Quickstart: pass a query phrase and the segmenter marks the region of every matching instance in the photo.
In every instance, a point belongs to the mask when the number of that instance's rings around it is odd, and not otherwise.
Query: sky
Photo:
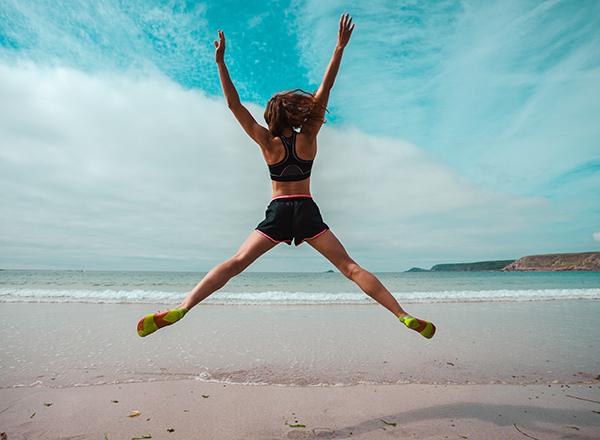
[[[600,251],[600,2],[559,0],[397,1],[218,1],[0,0],[0,269],[160,270],[205,271],[233,255],[263,217],[272,187],[259,148],[245,134],[227,108],[219,83],[213,41],[221,28],[227,40],[226,62],[242,100],[260,123],[267,100],[278,91],[292,89],[317,90],[334,48],[340,14],[350,12],[356,25],[330,98],[328,121],[321,131],[311,187],[325,220],[355,260],[372,272],[398,271],[444,263],[514,259],[533,254]],[[297,248],[279,245],[249,268],[254,271],[326,271],[332,266],[305,243]]]

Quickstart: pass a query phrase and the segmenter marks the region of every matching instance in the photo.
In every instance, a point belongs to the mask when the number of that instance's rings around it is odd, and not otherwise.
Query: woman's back
[[[263,155],[270,171],[273,190],[272,198],[287,195],[295,195],[299,194],[310,195],[310,177],[313,161],[316,157],[317,147],[316,139],[302,132],[296,133],[292,128],[284,130],[281,136],[273,137],[267,148],[263,148]]]

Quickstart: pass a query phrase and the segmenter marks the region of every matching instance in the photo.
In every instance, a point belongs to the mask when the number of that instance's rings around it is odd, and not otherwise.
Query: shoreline
[[[429,387],[508,386],[591,386],[600,385],[600,374],[596,376],[582,372],[572,373],[573,379],[565,381],[550,380],[516,381],[512,382],[502,381],[468,381],[459,382],[455,381],[425,382],[414,381],[406,382],[382,382],[378,383],[372,382],[343,383],[287,384],[272,383],[224,381],[204,379],[193,374],[185,375],[178,374],[174,377],[170,377],[167,373],[162,373],[165,377],[153,377],[146,379],[115,380],[110,382],[86,383],[81,383],[66,385],[58,385],[34,383],[27,385],[21,384],[0,386],[0,396],[3,390],[24,390],[28,389],[43,390],[83,389],[99,387],[124,386],[163,383],[176,383],[188,381],[210,386],[225,386],[257,388],[265,387],[305,389],[340,389],[356,387],[370,387],[407,386],[411,385]]]

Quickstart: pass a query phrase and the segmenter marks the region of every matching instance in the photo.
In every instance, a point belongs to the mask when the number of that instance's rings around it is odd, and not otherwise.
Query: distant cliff
[[[600,252],[587,252],[583,253],[555,254],[527,256],[519,259],[502,269],[504,271],[600,271]]]
[[[499,271],[515,261],[516,260],[500,260],[498,261],[491,261],[468,263],[458,263],[440,264],[433,266],[430,270],[414,267],[405,272],[465,272],[488,271]]]
[[[449,271],[456,272],[489,271],[498,271],[515,262],[515,260],[501,260],[499,261],[491,261],[468,263],[439,264],[432,267],[430,271],[440,272],[438,271],[449,272]]]
[[[587,252],[583,253],[555,254],[526,256],[517,260],[503,260],[469,263],[462,263],[440,264],[433,266],[430,270],[414,267],[406,272],[464,272],[487,271],[600,271],[600,252]]]

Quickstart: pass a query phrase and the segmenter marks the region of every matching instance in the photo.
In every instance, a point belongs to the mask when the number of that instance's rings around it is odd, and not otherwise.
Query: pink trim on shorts
[[[296,248],[297,247],[304,242],[304,241],[309,240],[316,238],[321,235],[328,231],[330,229],[326,229],[316,235],[315,236],[303,239],[300,243],[296,244]]]
[[[310,195],[299,194],[297,195],[291,195],[279,196],[272,199],[270,200],[272,201],[278,199],[288,198],[303,197],[307,197],[312,199],[312,196]]]
[[[256,231],[264,236],[273,242],[278,243],[284,242],[289,243],[291,243],[291,240],[288,240],[278,241],[269,236],[263,232],[257,229],[254,230]]]

